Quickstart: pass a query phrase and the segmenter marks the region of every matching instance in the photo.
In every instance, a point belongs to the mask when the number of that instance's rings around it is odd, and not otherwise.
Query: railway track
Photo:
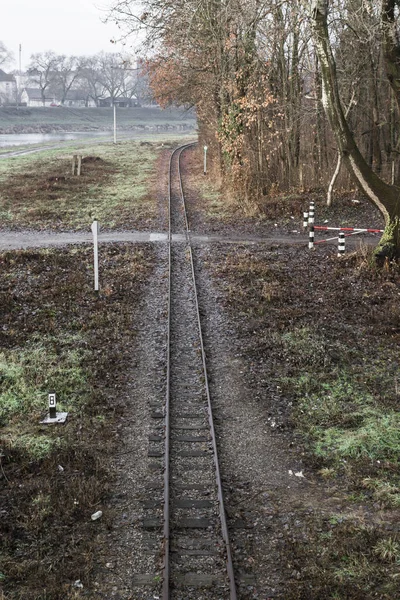
[[[197,293],[196,278],[180,170],[180,156],[190,144],[175,150],[171,155],[169,169],[168,297],[167,319],[166,396],[162,411],[156,407],[152,415],[154,424],[150,437],[149,456],[162,461],[163,469],[162,499],[157,483],[154,484],[154,498],[146,503],[150,512],[144,522],[145,528],[157,530],[162,523],[161,544],[161,599],[166,600],[236,600],[237,596],[227,527],[207,371]],[[184,233],[187,241],[172,243],[172,235]]]

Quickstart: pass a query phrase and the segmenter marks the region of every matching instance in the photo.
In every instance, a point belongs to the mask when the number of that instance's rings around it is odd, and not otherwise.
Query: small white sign
[[[48,397],[49,405],[49,407],[56,407],[56,394],[54,393],[50,393]]]

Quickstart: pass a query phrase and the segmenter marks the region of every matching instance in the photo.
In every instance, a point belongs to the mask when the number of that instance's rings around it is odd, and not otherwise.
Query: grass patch
[[[359,459],[366,458],[372,460],[386,460],[397,464],[400,451],[400,414],[396,413],[382,414],[384,413],[371,414],[365,409],[354,415],[354,419],[362,421],[358,427],[353,427],[348,430],[336,427],[329,427],[325,429],[315,428],[315,441],[314,450],[316,455],[335,460],[348,459]]]
[[[70,335],[60,335],[56,337],[48,335],[40,339],[35,336],[22,348],[6,349],[0,353],[0,379],[1,383],[0,402],[0,427],[2,427],[2,439],[6,440],[9,450],[17,449],[34,459],[41,459],[59,446],[60,438],[54,438],[50,428],[38,434],[21,433],[21,421],[31,426],[37,424],[47,411],[47,394],[52,390],[57,390],[58,411],[79,413],[80,408],[87,404],[92,390],[89,381],[89,374],[85,371],[84,362],[87,352],[83,336],[78,334]]]
[[[373,598],[384,600],[391,600],[398,597],[399,588],[398,573],[400,562],[400,546],[397,537],[377,531],[373,526],[369,527],[352,519],[330,519],[317,520],[318,531],[314,530],[309,531],[307,545],[294,538],[287,547],[289,559],[294,567],[301,570],[301,577],[296,581],[289,582],[286,600],[369,600]]]
[[[155,181],[155,162],[163,147],[159,143],[121,142],[115,146],[110,143],[98,143],[94,146],[87,146],[79,152],[83,153],[82,177],[73,176],[71,170],[72,153],[80,151],[71,148],[67,154],[64,149],[43,152],[39,155],[28,155],[0,161],[0,213],[3,225],[9,228],[60,229],[89,229],[93,219],[99,220],[102,227],[109,229],[124,227],[134,229],[151,227],[156,216],[156,200],[153,188]]]
[[[283,390],[296,399],[292,420],[303,432],[307,438],[310,449],[316,456],[327,461],[328,465],[334,464],[338,465],[345,460],[387,461],[397,463],[400,451],[400,413],[386,406],[394,404],[392,399],[394,389],[392,369],[386,363],[384,372],[380,359],[351,366],[351,359],[358,356],[353,349],[347,350],[340,341],[333,343],[312,330],[303,327],[280,335],[275,334],[275,340],[282,345],[284,355],[290,358],[292,365],[299,361],[303,366],[303,372],[295,376],[279,378],[279,383]],[[387,395],[381,392],[386,389]]]
[[[372,492],[372,499],[377,502],[382,503],[385,505],[400,508],[400,477],[398,477],[398,483],[396,486],[393,480],[392,482],[384,479],[367,477],[362,482],[363,486],[368,490]]]
[[[203,183],[200,189],[201,197],[205,204],[207,217],[212,219],[221,220],[229,219],[230,215],[230,210],[228,205],[226,201],[222,196],[221,192]]]
[[[330,381],[331,374],[324,372],[322,379],[320,374],[306,373],[297,378],[282,378],[281,383],[285,390],[297,398],[293,415],[293,420],[303,431],[307,437],[312,452],[331,463],[339,464],[344,459],[364,459],[397,462],[400,450],[400,413],[386,410],[368,388],[371,377],[364,381],[362,375],[349,372],[343,366],[338,372],[335,378]],[[313,344],[310,340],[308,351],[303,354],[304,364],[309,367]],[[330,362],[326,354],[324,360]],[[319,366],[317,360],[314,366]]]

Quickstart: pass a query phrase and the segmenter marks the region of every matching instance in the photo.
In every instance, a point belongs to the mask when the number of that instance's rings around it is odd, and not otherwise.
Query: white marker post
[[[207,173],[207,152],[208,148],[205,144],[204,149],[204,175],[208,174]]]
[[[92,234],[93,232],[94,254],[94,290],[97,291],[99,290],[99,284],[98,261],[98,234],[99,232],[98,221],[94,221],[91,226]]]
[[[116,109],[116,105],[114,102],[113,106],[114,122],[114,144],[117,144],[117,126]]]

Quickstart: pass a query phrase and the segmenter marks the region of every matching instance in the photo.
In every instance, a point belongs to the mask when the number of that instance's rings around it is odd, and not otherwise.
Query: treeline
[[[21,77],[20,94],[24,86],[39,89],[44,106],[46,97],[53,96],[63,105],[70,92],[76,92],[80,97],[85,99],[87,105],[92,102],[98,107],[100,99],[108,98],[112,101],[118,98],[136,99],[140,102],[151,100],[151,93],[148,83],[148,78],[140,61],[132,64],[130,59],[120,53],[107,53],[103,52],[90,56],[80,56],[57,54],[52,51],[32,54],[26,73],[20,74],[14,70],[15,75]],[[14,58],[2,42],[0,42],[0,66],[8,66]],[[21,98],[14,97],[14,102],[19,102]],[[15,95],[19,91],[15,87]]]
[[[322,79],[312,28],[311,1],[292,2],[279,0],[148,0],[144,3],[125,0],[116,4],[112,16],[131,32],[144,28],[147,32],[146,45],[153,50],[148,65],[153,92],[160,103],[179,102],[196,106],[202,139],[212,147],[222,173],[228,172],[236,190],[241,190],[243,200],[260,201],[274,189],[285,190],[300,186],[327,186],[336,167],[338,147],[324,112]],[[335,58],[342,105],[356,141],[368,164],[389,183],[399,181],[398,143],[399,121],[398,109],[385,71],[380,0],[336,0],[330,4],[330,37]],[[341,182],[350,183],[343,169]]]
[[[120,54],[102,52],[92,56],[81,56],[83,57],[60,55],[48,50],[48,52],[33,54],[27,70],[28,83],[40,89],[44,104],[44,98],[48,94],[57,96],[63,105],[70,91],[78,91],[88,102],[90,98],[97,106],[101,98],[108,97],[113,100],[119,97],[130,99],[145,96],[148,92],[147,81],[140,66],[134,66]]]

